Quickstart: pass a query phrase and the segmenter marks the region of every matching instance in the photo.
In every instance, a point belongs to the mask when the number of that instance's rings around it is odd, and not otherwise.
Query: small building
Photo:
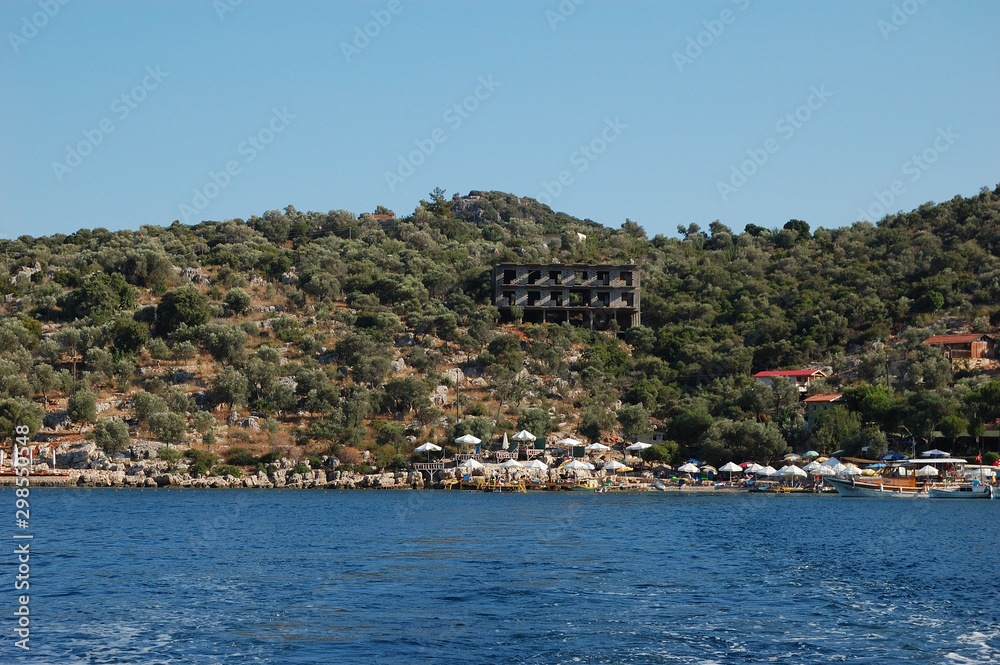
[[[813,380],[827,378],[828,375],[822,370],[816,369],[802,369],[800,370],[790,370],[764,371],[754,374],[753,377],[759,381],[770,387],[774,378],[783,377],[791,381],[800,392],[806,392]]]
[[[923,344],[940,347],[945,357],[952,360],[959,359],[985,359],[994,357],[994,339],[987,334],[946,334],[933,336],[923,341]]]
[[[803,400],[805,407],[805,417],[807,430],[812,428],[820,413],[827,411],[842,402],[843,393],[824,393],[810,396]]]

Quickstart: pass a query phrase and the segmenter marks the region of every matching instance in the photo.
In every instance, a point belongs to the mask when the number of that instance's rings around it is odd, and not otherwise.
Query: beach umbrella
[[[742,472],[744,468],[732,462],[729,462],[718,469],[722,472],[728,472],[730,477],[730,481],[732,481],[732,474],[735,472]]]
[[[915,471],[915,475],[919,477],[935,477],[939,475],[939,471],[934,467],[930,465],[925,466],[920,468]]]
[[[590,452],[606,452],[611,449],[609,446],[596,442],[585,447],[585,451]]]
[[[878,459],[886,461],[896,461],[901,460],[908,459],[908,456],[898,452],[890,452],[882,456]]]
[[[771,476],[776,475],[777,471],[769,465],[764,467],[763,467],[757,472],[761,475],[767,476]]]
[[[441,447],[434,444],[428,442],[416,448],[415,452],[427,452],[428,463],[429,461],[429,456],[430,452],[434,451],[435,452],[443,450]]]
[[[512,440],[520,442],[523,441],[535,441],[537,437],[532,434],[526,430],[522,430],[512,436]]]
[[[583,462],[583,463],[587,469],[587,470],[592,471],[596,470],[596,468],[594,464],[589,462]]]
[[[517,461],[518,460],[510,459],[500,465],[500,467],[508,469],[513,468],[523,468],[524,465]]]
[[[844,473],[848,475],[856,476],[864,474],[860,468],[853,464],[845,465]]]
[[[460,468],[475,469],[479,468],[483,468],[484,465],[474,459],[470,458],[459,465]]]
[[[798,466],[790,465],[786,470],[785,476],[794,477],[807,477],[808,473]]]
[[[652,444],[643,442],[637,442],[630,445],[624,449],[628,451],[639,452],[648,448],[652,447]]]
[[[559,445],[574,447],[583,445],[582,442],[572,437],[567,437],[555,442]]]
[[[620,470],[624,470],[628,468],[627,466],[613,459],[603,466],[603,470],[615,472]]]
[[[802,454],[802,459],[812,459],[820,457],[820,454],[815,451],[811,450]]]
[[[832,476],[837,475],[835,471],[830,467],[819,465],[819,467],[813,471],[814,475],[823,476]]]
[[[506,432],[504,432],[502,443],[502,449],[503,451],[507,451],[509,447],[509,443],[508,438]]]
[[[826,468],[830,468],[836,475],[841,475],[846,471],[847,467],[839,462],[837,464]]]
[[[831,457],[821,463],[824,466],[835,468],[840,462],[839,460],[833,457]]]
[[[762,472],[765,467],[762,466],[756,463],[751,463],[749,466],[745,467],[745,472],[751,474],[758,474]]]
[[[823,468],[821,464],[815,461],[813,461],[803,466],[803,470],[807,472],[815,472],[818,468]]]
[[[480,444],[482,440],[470,434],[466,434],[455,439],[454,442],[459,444],[468,445],[475,445]]]
[[[531,460],[525,464],[525,468],[537,470],[548,470],[548,465],[541,461],[536,459],[537,460]]]
[[[921,458],[922,457],[939,458],[948,457],[950,453],[937,449],[931,449],[920,453]]]
[[[790,454],[786,454],[783,458],[784,461],[796,461],[801,459],[802,458],[798,455],[794,453],[788,453]]]
[[[712,472],[716,472],[718,471],[715,467],[705,464],[707,465],[705,465],[701,467],[701,471],[706,472],[706,473],[710,471]]]
[[[590,470],[587,464],[577,460],[573,460],[561,466],[560,468],[568,470]]]
[[[677,470],[683,473],[700,473],[701,469],[694,464],[689,462],[679,467]]]

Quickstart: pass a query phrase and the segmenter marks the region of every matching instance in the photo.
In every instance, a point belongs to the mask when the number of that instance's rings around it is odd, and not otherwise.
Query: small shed
[[[936,335],[924,340],[923,344],[940,347],[945,357],[952,360],[959,359],[986,359],[994,357],[994,341],[991,336],[984,334],[946,334],[944,335]]]

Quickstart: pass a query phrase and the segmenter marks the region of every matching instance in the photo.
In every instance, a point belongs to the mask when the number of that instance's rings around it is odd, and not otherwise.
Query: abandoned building
[[[613,320],[622,330],[640,323],[640,285],[639,268],[636,264],[614,265],[559,264],[519,264],[503,263],[493,268],[493,302],[507,321],[513,319],[512,307],[521,307],[524,321],[534,323],[558,323],[567,322],[594,330],[608,330]]]
[[[940,347],[945,357],[952,360],[963,359],[994,358],[994,339],[988,335],[982,334],[946,334],[933,336],[923,341],[923,344]]]

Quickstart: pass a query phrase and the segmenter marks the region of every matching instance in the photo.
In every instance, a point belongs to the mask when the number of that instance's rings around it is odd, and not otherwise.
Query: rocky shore
[[[258,471],[247,472],[241,478],[231,475],[193,476],[186,471],[186,465],[167,462],[156,458],[155,446],[139,442],[130,449],[127,455],[110,458],[92,442],[82,442],[61,445],[55,452],[56,469],[52,469],[49,464],[36,460],[31,481],[32,487],[55,486],[63,487],[184,488],[339,489],[442,489],[446,482],[460,479],[466,470],[452,468],[433,471],[406,471],[366,474],[332,468],[312,469],[304,473],[294,473],[295,462],[287,459],[279,460],[270,472]],[[532,479],[553,482],[560,478],[557,470],[531,472],[517,469],[512,473],[495,465],[487,464],[483,468],[473,470],[472,475],[477,478],[497,474],[512,481]],[[14,475],[0,475],[0,485],[14,485]],[[602,478],[604,473],[598,472],[579,477]]]

